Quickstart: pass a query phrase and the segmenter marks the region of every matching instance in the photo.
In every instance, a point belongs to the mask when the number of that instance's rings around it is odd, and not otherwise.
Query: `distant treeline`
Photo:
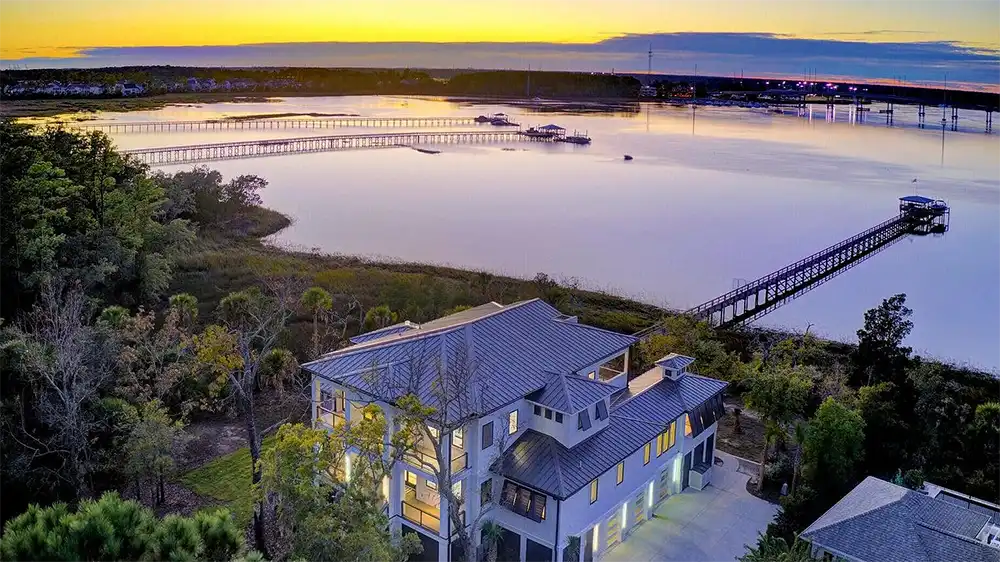
[[[641,83],[633,77],[618,75],[563,72],[530,72],[518,71],[479,71],[459,73],[448,79],[436,78],[427,72],[414,70],[342,69],[312,68],[256,68],[252,69],[156,66],[152,67],[121,67],[90,69],[54,69],[12,70],[0,72],[0,84],[8,97],[53,97],[52,94],[27,91],[12,95],[8,88],[17,85],[39,85],[53,82],[104,85],[134,83],[145,87],[144,96],[187,91],[340,94],[399,94],[503,96],[578,97],[636,97]]]

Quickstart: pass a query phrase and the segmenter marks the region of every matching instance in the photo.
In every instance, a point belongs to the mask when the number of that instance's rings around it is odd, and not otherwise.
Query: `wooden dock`
[[[684,312],[684,314],[706,322],[715,327],[728,328],[751,322],[824,283],[869,258],[908,235],[942,234],[949,229],[950,209],[943,202],[917,196],[902,197],[899,214],[860,233],[818,252]],[[634,334],[644,339],[652,335],[666,333],[663,324],[658,324]]]
[[[528,141],[543,142],[547,140],[528,137],[515,130],[501,130],[483,131],[448,131],[381,133],[306,137],[204,144],[127,150],[120,151],[150,166],[181,164],[234,159],[355,149],[403,147],[426,144],[472,144]]]
[[[320,129],[357,127],[358,128],[412,128],[470,126],[483,125],[476,122],[474,117],[332,117],[330,118],[296,119],[229,119],[211,120],[90,123],[86,122],[56,123],[67,128],[83,131],[98,131],[117,134],[134,133],[191,132],[198,131],[240,130]]]

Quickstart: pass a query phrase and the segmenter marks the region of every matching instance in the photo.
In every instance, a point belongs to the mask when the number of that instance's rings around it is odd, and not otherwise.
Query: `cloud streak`
[[[653,70],[661,73],[692,74],[697,63],[699,73],[721,75],[800,76],[808,68],[819,76],[888,79],[904,77],[911,82],[940,82],[946,75],[949,81],[995,86],[1000,83],[1000,53],[996,49],[971,47],[948,42],[880,42],[798,38],[766,33],[668,33],[660,34],[626,34],[590,44],[524,43],[291,43],[220,46],[154,47],[105,47],[80,50],[75,57],[25,59],[1,63],[7,68],[14,64],[30,67],[90,67],[140,65],[219,66],[294,66],[452,68],[531,68],[549,70],[608,71],[645,70],[647,48],[654,49]],[[891,30],[869,30],[870,35],[899,32]]]

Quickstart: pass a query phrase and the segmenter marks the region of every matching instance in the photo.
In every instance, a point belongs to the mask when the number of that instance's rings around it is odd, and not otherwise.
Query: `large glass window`
[[[452,443],[454,447],[460,448],[464,448],[464,433],[462,428],[456,428],[452,434]]]
[[[508,414],[508,434],[512,435],[517,432],[518,428],[518,410],[515,409]]]
[[[692,428],[689,415],[685,414],[685,436],[690,437],[692,434]]]
[[[593,479],[590,484],[590,503],[592,504],[596,502],[598,498],[598,479]]]
[[[623,462],[618,463],[616,473],[617,471],[616,478],[616,485],[620,485],[623,481],[624,477],[624,460]]]

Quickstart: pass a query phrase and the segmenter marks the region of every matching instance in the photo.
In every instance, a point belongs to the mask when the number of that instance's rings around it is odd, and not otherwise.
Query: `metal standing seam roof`
[[[446,317],[423,325],[419,328],[355,345],[328,354],[302,366],[310,373],[366,392],[384,400],[393,401],[413,391],[425,405],[438,406],[434,384],[450,372],[467,372],[476,401],[475,410],[484,414],[547,386],[553,372],[573,372],[626,349],[638,340],[634,337],[557,319],[559,311],[541,300],[534,299],[504,306],[493,303],[479,307],[477,312],[462,311],[463,319]]]
[[[802,532],[801,536],[819,546],[834,550],[866,562],[922,562],[951,561],[1000,562],[1000,551],[977,541],[975,537],[990,520],[990,516],[945,502],[873,477],[868,477]]]
[[[569,414],[574,414],[589,407],[599,401],[616,393],[620,388],[606,383],[574,375],[569,375],[557,373],[549,373],[550,377],[544,388],[527,396],[527,399],[547,407]]]
[[[409,331],[418,327],[414,324],[406,320],[405,322],[357,335],[348,340],[353,344],[359,344],[375,340],[387,336],[394,335]]]
[[[932,203],[934,202],[934,199],[923,196],[915,195],[910,195],[908,196],[900,197],[900,200],[909,202],[925,204]]]
[[[679,370],[684,368],[695,362],[695,358],[674,353],[668,355],[655,362],[656,365],[670,369]]]
[[[677,381],[665,379],[620,403],[612,409],[608,426],[571,448],[567,448],[552,437],[534,430],[528,430],[512,444],[509,453],[503,456],[497,469],[501,475],[561,499],[566,499],[652,440],[680,415],[710,401],[725,389],[727,382],[688,374]]]

